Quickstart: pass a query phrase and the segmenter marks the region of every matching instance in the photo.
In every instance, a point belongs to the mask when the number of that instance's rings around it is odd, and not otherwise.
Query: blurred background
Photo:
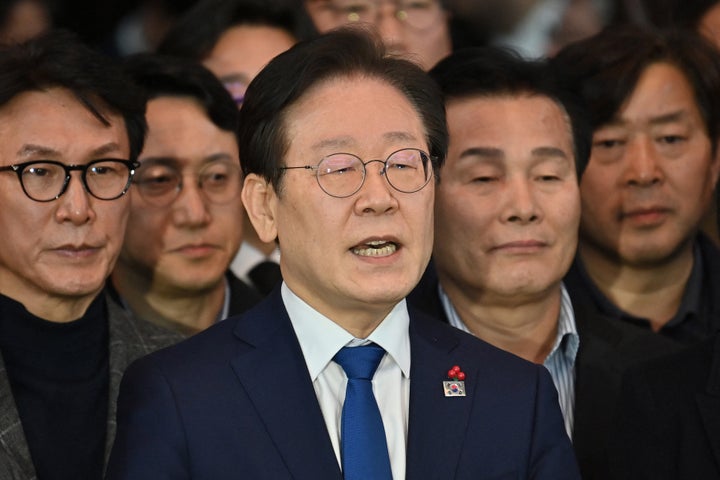
[[[512,46],[529,57],[550,55],[565,44],[594,33],[609,23],[630,22],[645,25],[664,25],[683,22],[690,26],[715,2],[695,0],[680,2],[676,0],[441,0],[450,15],[450,25],[454,48],[495,43]],[[0,42],[21,40],[52,26],[65,28],[75,31],[88,43],[111,54],[120,56],[143,51],[152,51],[175,21],[198,0],[107,0],[100,2],[93,0],[0,0]],[[264,0],[264,4],[281,1],[302,4],[302,0]]]

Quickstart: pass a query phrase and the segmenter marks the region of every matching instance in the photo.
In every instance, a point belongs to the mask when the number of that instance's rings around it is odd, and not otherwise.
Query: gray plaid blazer
[[[106,463],[115,436],[116,424],[116,401],[122,376],[128,365],[134,360],[162,347],[176,343],[184,337],[133,317],[124,311],[109,295],[105,295],[108,307],[109,319],[109,371],[110,375],[109,394],[109,403],[105,452]],[[4,363],[0,354],[0,480],[33,480],[37,478],[16,406],[13,398]]]

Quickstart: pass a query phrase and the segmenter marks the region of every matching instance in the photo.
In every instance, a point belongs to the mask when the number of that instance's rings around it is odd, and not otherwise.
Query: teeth
[[[382,241],[372,241],[365,244],[368,246],[359,246],[352,249],[353,253],[360,256],[374,257],[389,256],[397,250],[397,245],[393,243],[389,243]]]

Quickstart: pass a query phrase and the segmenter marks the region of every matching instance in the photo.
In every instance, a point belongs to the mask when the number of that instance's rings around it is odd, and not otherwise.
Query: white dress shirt
[[[377,400],[384,426],[393,478],[405,479],[410,381],[410,364],[409,317],[405,300],[399,302],[367,339],[358,339],[328,318],[319,313],[292,292],[283,281],[281,291],[282,297],[301,347],[336,456],[339,465],[341,465],[340,443],[342,406],[344,402],[347,378],[342,368],[331,359],[343,346],[357,346],[372,342],[382,347],[387,353],[381,361],[372,381],[374,394]]]

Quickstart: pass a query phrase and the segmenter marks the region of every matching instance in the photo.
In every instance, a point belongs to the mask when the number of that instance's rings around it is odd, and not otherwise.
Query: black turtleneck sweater
[[[95,299],[83,317],[68,323],[57,323],[46,321],[31,314],[19,303],[0,294],[0,348],[6,367],[12,391],[32,458],[39,480],[102,479],[108,408],[109,372],[108,326],[106,305],[103,294]]]

